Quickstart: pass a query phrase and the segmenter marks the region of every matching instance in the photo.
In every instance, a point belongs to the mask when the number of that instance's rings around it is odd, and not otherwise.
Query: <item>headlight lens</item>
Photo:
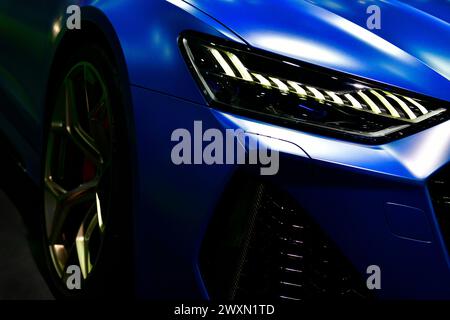
[[[323,132],[332,132],[350,137],[361,138],[369,142],[378,142],[382,139],[391,139],[401,136],[410,131],[448,119],[448,102],[424,97],[380,84],[376,84],[340,73],[253,50],[236,44],[227,43],[222,40],[191,33],[181,37],[180,44],[187,60],[205,95],[212,106],[224,110],[251,116],[283,125],[306,128]]]

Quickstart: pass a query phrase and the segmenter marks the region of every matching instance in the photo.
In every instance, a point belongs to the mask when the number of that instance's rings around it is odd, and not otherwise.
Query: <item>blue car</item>
[[[128,294],[151,299],[298,301],[317,298],[450,299],[450,2],[443,0],[382,0],[360,1],[330,0],[151,0],[1,0],[0,11],[0,133],[6,155],[12,156],[35,185],[39,200],[31,205],[41,227],[43,274],[56,297],[91,297]]]

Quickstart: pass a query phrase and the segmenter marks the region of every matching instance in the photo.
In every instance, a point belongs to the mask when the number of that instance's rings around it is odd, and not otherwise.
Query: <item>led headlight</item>
[[[222,40],[193,33],[181,36],[180,45],[191,68],[211,106],[227,111],[242,114],[283,125],[324,132],[332,132],[350,137],[362,138],[368,141],[377,142],[381,139],[391,139],[444,120],[449,119],[448,102],[421,96],[402,90],[371,82],[326,69],[295,61],[252,49]]]

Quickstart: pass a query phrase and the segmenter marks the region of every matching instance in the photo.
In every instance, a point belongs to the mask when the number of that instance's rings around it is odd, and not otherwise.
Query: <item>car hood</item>
[[[445,0],[412,0],[403,2],[392,0],[353,1],[344,0],[185,0],[189,3],[213,17],[230,29],[245,41],[248,45],[326,67],[450,101],[450,26],[449,22],[450,2]],[[369,5],[378,5],[381,13],[381,30],[371,30],[367,29],[367,20],[370,14],[366,12]]]

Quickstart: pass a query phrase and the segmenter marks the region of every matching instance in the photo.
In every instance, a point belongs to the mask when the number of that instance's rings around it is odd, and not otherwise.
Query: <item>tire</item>
[[[128,295],[133,293],[132,240],[132,204],[131,200],[132,180],[128,129],[126,123],[125,100],[116,65],[105,50],[97,44],[83,44],[72,51],[67,59],[57,64],[49,92],[43,165],[42,240],[47,281],[56,298],[85,298]]]

